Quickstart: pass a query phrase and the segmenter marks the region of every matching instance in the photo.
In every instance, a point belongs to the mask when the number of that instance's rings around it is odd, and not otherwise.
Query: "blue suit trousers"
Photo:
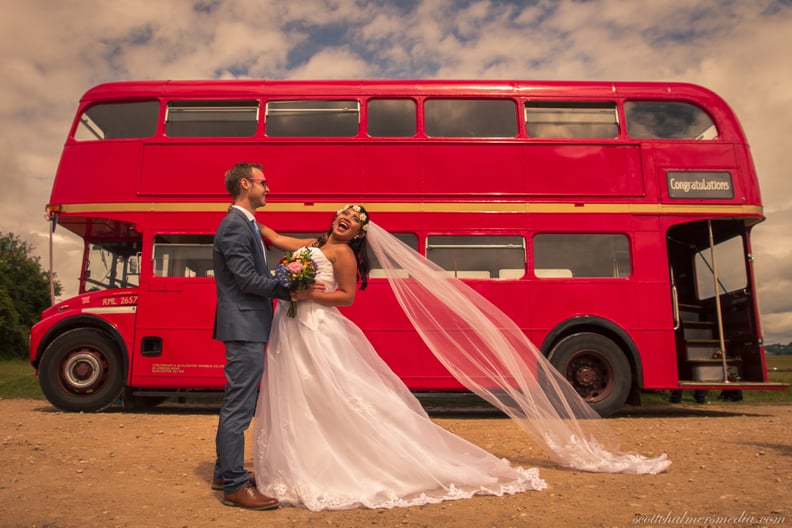
[[[214,471],[214,478],[222,478],[224,482],[224,492],[228,494],[247,484],[249,476],[244,467],[244,434],[250,425],[255,412],[260,384],[264,370],[264,362],[265,342],[225,341],[226,357],[225,375],[227,381],[224,398],[220,411],[216,440],[217,459]]]

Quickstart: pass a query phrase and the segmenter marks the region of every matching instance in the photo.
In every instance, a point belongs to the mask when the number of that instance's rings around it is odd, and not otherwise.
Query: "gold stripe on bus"
[[[715,204],[640,204],[618,203],[567,203],[553,202],[531,203],[495,202],[363,202],[366,209],[372,212],[398,213],[407,212],[440,213],[595,213],[670,214],[712,213],[763,216],[762,206]],[[228,203],[201,202],[151,202],[149,203],[105,203],[65,204],[60,206],[60,211],[64,213],[143,212],[225,212],[228,208]],[[348,204],[348,202],[330,202],[314,203],[292,202],[275,202],[266,204],[264,210],[271,212],[334,212]]]

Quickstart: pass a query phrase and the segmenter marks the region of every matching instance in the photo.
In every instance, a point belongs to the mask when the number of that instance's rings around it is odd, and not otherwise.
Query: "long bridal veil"
[[[368,242],[401,306],[427,346],[452,375],[469,390],[498,408],[516,421],[558,464],[571,468],[594,472],[655,474],[666,470],[671,463],[664,454],[653,458],[620,451],[614,435],[585,401],[527,338],[518,326],[504,313],[460,280],[448,277],[445,271],[371,221],[367,232]]]

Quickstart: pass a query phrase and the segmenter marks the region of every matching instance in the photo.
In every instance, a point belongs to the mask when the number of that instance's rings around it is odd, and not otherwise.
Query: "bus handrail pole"
[[[51,306],[55,304],[54,271],[54,256],[53,258],[54,246],[53,241],[55,228],[57,223],[57,213],[52,213],[48,219],[50,224],[49,229],[49,285]]]
[[[709,243],[711,255],[716,307],[716,311],[720,344],[722,366],[723,370],[723,381],[728,383],[728,369],[726,357],[726,352],[723,325],[723,320],[721,308],[720,295],[718,285],[719,285],[717,265],[717,260],[715,254],[715,249],[713,232],[712,227],[712,221],[708,220]]]

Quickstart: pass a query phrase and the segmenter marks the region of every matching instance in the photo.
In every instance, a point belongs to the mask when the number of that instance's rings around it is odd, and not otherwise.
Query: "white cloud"
[[[792,341],[792,302],[787,301],[789,249],[792,245],[792,218],[787,179],[788,124],[792,121],[792,73],[787,56],[792,40],[792,6],[786,1],[656,0],[651,2],[612,0],[580,2],[541,0],[537,2],[425,0],[409,3],[351,0],[304,0],[296,3],[273,0],[148,0],[51,2],[44,0],[6,0],[0,25],[0,184],[3,218],[1,228],[33,237],[42,254],[46,254],[46,223],[41,219],[62,145],[80,95],[96,83],[124,79],[192,79],[218,77],[289,78],[466,78],[684,81],[704,85],[724,97],[739,115],[750,143],[762,187],[768,220],[755,228],[753,242],[765,331],[769,341]],[[71,249],[73,242],[57,242]],[[74,269],[60,275],[74,277]]]
[[[322,50],[312,56],[307,63],[297,68],[290,70],[289,79],[314,79],[318,78],[331,79],[365,78],[370,76],[372,72],[371,66],[361,57],[344,49],[333,48]]]

